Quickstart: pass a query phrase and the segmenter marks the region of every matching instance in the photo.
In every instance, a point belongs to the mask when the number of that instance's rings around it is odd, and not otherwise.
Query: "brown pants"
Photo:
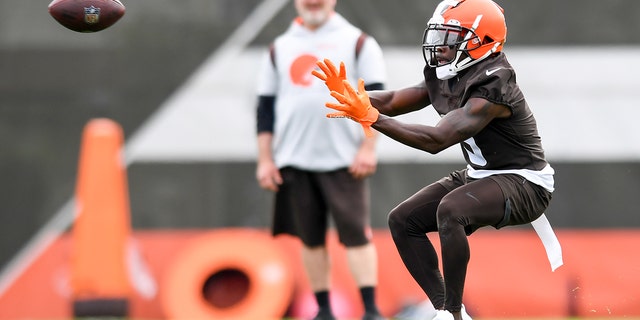
[[[404,264],[415,280],[422,288],[436,308],[444,308],[451,311],[461,310],[463,292],[467,266],[470,254],[467,236],[482,226],[500,227],[528,223],[539,217],[546,209],[551,199],[551,193],[517,175],[512,174],[498,175],[476,180],[468,178],[465,170],[460,170],[422,189],[393,209],[389,215],[389,226],[393,239]],[[444,278],[438,267],[438,255],[426,233],[438,231],[441,244],[442,261]]]

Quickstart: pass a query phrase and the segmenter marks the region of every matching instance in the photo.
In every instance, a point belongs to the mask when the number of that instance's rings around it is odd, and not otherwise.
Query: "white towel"
[[[542,242],[544,247],[553,272],[559,267],[563,265],[562,251],[561,246],[549,222],[544,213],[540,217],[531,223],[531,224]]]

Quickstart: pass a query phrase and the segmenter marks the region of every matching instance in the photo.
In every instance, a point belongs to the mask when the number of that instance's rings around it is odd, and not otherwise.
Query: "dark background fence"
[[[126,0],[127,12],[124,18],[111,28],[97,34],[78,34],[62,28],[47,13],[48,0],[3,0],[0,4],[0,267],[10,259],[31,236],[61,208],[73,193],[82,128],[90,118],[107,117],[121,123],[127,138],[158,108],[238,25],[260,1],[253,0]],[[194,163],[134,163],[128,168],[133,222],[135,228],[204,228],[235,225],[266,226],[269,220],[270,195],[258,188],[254,179],[254,163],[250,159],[240,162]],[[508,46],[581,46],[588,50],[602,50],[602,61],[593,61],[594,66],[615,59],[615,52],[606,52],[609,45],[640,45],[640,2],[632,0],[541,0],[537,1],[498,1],[506,10],[509,33]],[[554,225],[565,228],[612,228],[639,227],[640,163],[635,159],[613,160],[604,162],[554,162],[558,189],[548,215]],[[345,16],[377,38],[383,47],[418,46],[425,23],[438,1],[409,0],[387,1],[340,0],[338,7]],[[382,163],[376,176],[372,178],[374,226],[384,228],[387,213],[393,206],[425,184],[459,167],[461,163],[431,165]],[[252,45],[264,46],[288,25],[294,14],[290,5],[261,32]]]

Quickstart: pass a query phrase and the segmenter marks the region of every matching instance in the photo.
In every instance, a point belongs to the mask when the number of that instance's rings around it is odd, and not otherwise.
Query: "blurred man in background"
[[[315,319],[335,319],[330,304],[330,260],[325,241],[331,215],[340,241],[346,248],[348,263],[355,281],[359,287],[365,310],[364,319],[383,319],[375,303],[375,291],[377,284],[377,252],[371,241],[369,191],[366,178],[375,172],[377,165],[375,134],[364,135],[359,125],[349,122],[330,121],[324,117],[327,94],[325,84],[311,75],[317,61],[326,58],[342,61],[352,72],[347,79],[364,78],[368,90],[383,89],[386,73],[381,49],[376,41],[351,24],[335,11],[336,0],[294,0],[298,15],[286,32],[277,37],[264,57],[258,77],[257,133],[258,151],[256,177],[261,187],[275,192],[275,204],[272,234],[290,234],[299,237],[303,244],[303,264],[319,307]]]

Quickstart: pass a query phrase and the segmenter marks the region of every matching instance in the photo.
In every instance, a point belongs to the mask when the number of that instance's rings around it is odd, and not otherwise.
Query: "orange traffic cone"
[[[73,294],[73,312],[76,317],[110,316],[117,317],[125,317],[128,313],[128,303],[131,290],[127,271],[126,260],[127,243],[131,232],[127,181],[123,155],[123,131],[117,123],[108,119],[100,118],[90,120],[84,128],[81,145],[76,191],[76,218],[71,233],[73,241],[71,268],[71,279]]]

